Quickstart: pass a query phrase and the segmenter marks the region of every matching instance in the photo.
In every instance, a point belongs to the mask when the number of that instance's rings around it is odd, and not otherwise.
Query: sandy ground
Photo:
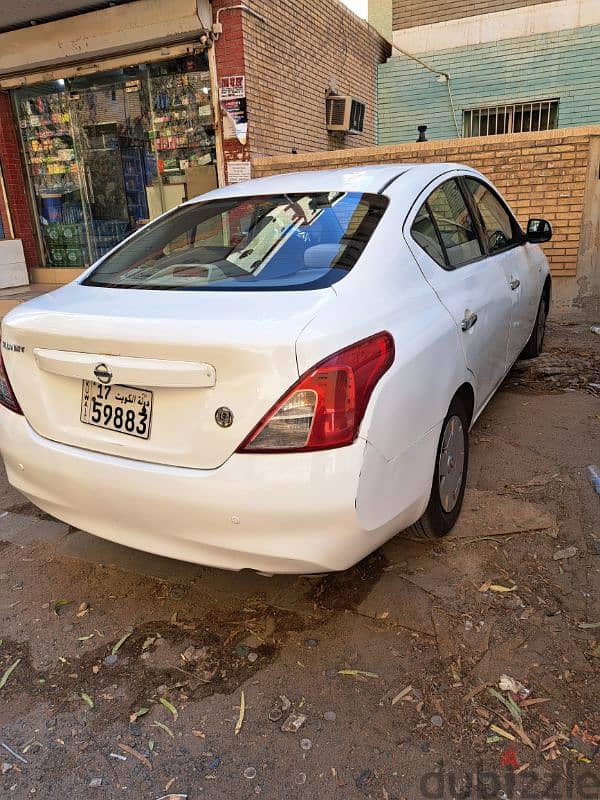
[[[230,573],[158,558],[102,541],[53,520],[35,509],[0,480],[0,677],[19,660],[0,692],[0,741],[15,753],[0,747],[0,789],[7,798],[159,798],[166,794],[195,798],[382,798],[600,798],[600,757],[595,754],[600,725],[597,682],[600,663],[600,497],[594,493],[584,468],[600,461],[600,385],[600,337],[590,333],[588,323],[550,325],[546,356],[516,367],[473,430],[469,489],[460,522],[450,538],[426,545],[399,536],[349,572],[325,576],[268,578],[249,573]],[[503,673],[525,685],[520,693],[498,687]],[[305,717],[298,731],[281,730],[290,713]]]

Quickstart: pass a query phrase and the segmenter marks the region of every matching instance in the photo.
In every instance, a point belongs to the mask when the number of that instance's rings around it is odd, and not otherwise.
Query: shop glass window
[[[188,184],[192,185],[192,173],[197,186],[198,172],[216,187],[216,144],[210,92],[210,74],[205,53],[173,60],[134,66],[32,86],[13,92],[30,181],[30,189],[38,214],[38,224],[47,266],[83,268],[102,256],[145,223],[188,199]]]
[[[119,288],[181,290],[263,290],[319,288],[330,285],[344,277],[355,265],[387,207],[387,199],[379,195],[355,193],[331,192],[327,193],[291,194],[222,199],[186,205],[148,226],[106,258],[85,281],[85,285]]]
[[[517,225],[512,216],[503,204],[487,186],[473,178],[465,178],[465,184],[474,201],[482,220],[488,249],[491,254],[499,252],[520,243],[521,239]]]
[[[453,179],[447,181],[435,190],[429,197],[427,202],[431,213],[441,237],[450,267],[455,268],[481,257],[483,251],[474,222],[467,206],[458,182]]]

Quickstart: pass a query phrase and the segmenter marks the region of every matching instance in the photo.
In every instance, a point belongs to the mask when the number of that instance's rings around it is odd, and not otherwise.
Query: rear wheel
[[[463,403],[459,397],[455,397],[444,420],[436,454],[436,462],[430,498],[426,511],[419,521],[406,530],[413,538],[426,539],[433,539],[445,536],[451,531],[459,515],[463,501],[467,475],[469,450],[468,441],[469,420]]]
[[[544,293],[541,298],[533,330],[531,335],[520,356],[523,359],[529,359],[537,357],[542,353],[544,341],[547,315],[547,309],[546,294]]]

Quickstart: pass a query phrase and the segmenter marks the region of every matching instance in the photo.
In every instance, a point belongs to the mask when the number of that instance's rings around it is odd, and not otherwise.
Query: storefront
[[[35,84],[11,92],[22,143],[22,151],[27,170],[32,207],[38,212],[36,220],[44,267],[84,267],[92,263],[137,228],[186,199],[217,185],[215,129],[208,55],[202,50],[166,60],[138,64]]]
[[[340,3],[329,3],[324,11],[319,0],[299,4],[225,0],[121,0],[114,4],[91,0],[64,0],[73,15],[56,15],[54,0],[38,0],[35,8],[46,15],[26,23],[27,12],[6,11],[0,23],[0,164],[5,167],[7,199],[0,196],[0,212],[6,236],[8,218],[13,221],[9,234],[21,242],[29,280],[44,284],[65,283],[147,221],[187,199],[221,185],[243,182],[252,177],[254,161],[261,156],[372,145],[375,141],[375,77],[377,66],[389,56],[390,45]],[[330,133],[326,123],[326,92],[332,88],[332,75],[340,94],[364,99],[367,110],[362,134]],[[331,48],[331,35],[343,37],[345,48]]]

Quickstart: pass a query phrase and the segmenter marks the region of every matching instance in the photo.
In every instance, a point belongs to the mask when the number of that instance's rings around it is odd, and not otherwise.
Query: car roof
[[[345,168],[284,173],[251,180],[217,189],[201,196],[201,200],[227,197],[310,192],[337,191],[350,191],[374,193],[384,193],[386,188],[399,178],[410,175],[412,181],[416,178],[425,185],[439,176],[451,171],[462,170],[472,172],[473,170],[460,164],[448,163],[430,163],[426,164],[398,163],[396,164],[357,166]],[[199,198],[194,198],[187,202],[196,202]]]

